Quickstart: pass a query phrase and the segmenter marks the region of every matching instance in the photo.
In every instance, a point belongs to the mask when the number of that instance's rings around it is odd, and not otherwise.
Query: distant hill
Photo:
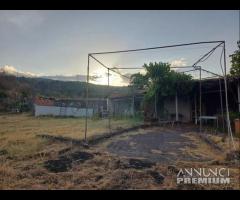
[[[25,72],[17,70],[14,66],[4,65],[6,66],[0,67],[0,74],[16,76],[17,77],[37,78],[41,78],[48,79],[64,81],[75,81],[86,82],[87,78],[86,79],[86,75],[77,74],[75,75],[55,75],[51,76],[43,75],[39,75],[29,72]],[[90,79],[94,79],[95,76],[90,76]]]
[[[13,75],[8,75],[4,73],[0,73],[0,110],[10,109],[16,105],[20,102],[25,102],[25,104],[31,104],[33,97],[37,95],[42,96],[48,97],[63,98],[74,98],[85,97],[86,93],[86,82],[70,81],[63,81],[32,77],[17,77]],[[97,97],[102,98],[107,96],[109,91],[110,93],[127,94],[130,92],[129,87],[122,87],[110,86],[108,91],[108,86],[101,85],[89,84],[89,97]]]
[[[73,76],[67,75],[69,76],[65,75],[61,75],[49,76],[41,76],[40,78],[50,79],[52,80],[67,81],[75,81],[86,82],[86,77],[87,76],[78,74],[76,75],[71,75]]]

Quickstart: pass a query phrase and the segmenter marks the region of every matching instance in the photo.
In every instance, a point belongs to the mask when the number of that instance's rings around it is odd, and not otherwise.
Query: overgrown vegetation
[[[231,65],[230,74],[235,76],[239,76],[240,74],[240,41],[237,42],[238,49],[230,56],[231,58]]]
[[[156,100],[157,105],[162,105],[161,103],[164,99],[165,97],[174,96],[177,92],[181,95],[185,95],[189,93],[192,89],[193,87],[192,80],[192,76],[187,74],[179,73],[173,70],[171,70],[171,65],[167,63],[161,63],[163,62],[155,63],[157,62],[153,63],[150,62],[149,64],[144,64],[143,67],[145,69],[146,73],[145,75],[139,73],[131,75],[131,85],[136,88],[139,89],[145,89],[146,91],[145,98],[145,104],[152,104]]]

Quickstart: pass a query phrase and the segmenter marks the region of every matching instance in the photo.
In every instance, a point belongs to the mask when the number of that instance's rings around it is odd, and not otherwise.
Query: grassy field
[[[43,139],[36,137],[36,135],[41,134],[45,134],[59,136],[70,137],[76,139],[84,139],[85,122],[85,118],[67,118],[45,117],[35,117],[29,114],[12,114],[10,115],[0,115],[0,150],[6,150],[10,156],[15,156],[32,154],[39,151],[44,148],[45,142]],[[105,133],[109,131],[108,126],[108,119],[100,120],[94,120],[88,119],[88,132],[87,137]],[[112,129],[116,130],[120,128],[127,128],[135,125],[140,124],[140,121],[135,119],[120,119],[116,120],[111,120]]]
[[[33,117],[29,114],[19,114],[17,115],[0,115],[0,189],[227,189],[218,186],[219,185],[185,187],[181,188],[176,183],[176,174],[169,174],[168,166],[158,163],[152,167],[144,169],[124,168],[129,158],[121,157],[115,155],[108,152],[106,146],[110,142],[125,139],[132,135],[141,134],[147,134],[149,130],[155,130],[160,134],[164,132],[164,128],[155,127],[129,132],[124,135],[120,135],[110,139],[96,146],[93,146],[88,149],[67,143],[44,139],[35,136],[39,134],[44,134],[70,137],[80,139],[84,137],[84,127],[85,123],[84,119],[76,118]],[[182,150],[186,155],[195,156],[209,156],[215,159],[205,163],[188,161],[184,162],[180,161],[176,163],[176,168],[203,167],[229,167],[231,170],[231,176],[234,181],[228,188],[239,189],[239,166],[232,162],[225,160],[225,153],[221,153],[217,152],[197,137],[196,133],[190,133],[185,136],[190,138],[195,148],[190,147]],[[71,168],[66,171],[55,173],[46,168],[45,163],[51,161],[59,162],[55,167],[63,167],[73,152],[89,152],[94,158],[85,161],[84,163],[78,162],[79,156],[72,164]],[[89,120],[89,128],[88,137],[108,132],[108,120]],[[131,119],[120,119],[111,121],[113,130],[130,127],[141,123],[141,120]],[[215,141],[227,151],[227,141],[223,141],[220,136],[212,136]],[[163,184],[156,183],[156,173],[162,174],[165,178]],[[156,154],[162,152],[152,152]]]

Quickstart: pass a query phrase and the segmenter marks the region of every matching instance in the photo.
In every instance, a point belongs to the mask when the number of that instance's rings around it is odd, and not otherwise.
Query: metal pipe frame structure
[[[219,77],[219,90],[220,98],[221,112],[222,118],[223,122],[222,120],[222,126],[224,132],[225,129],[224,117],[223,106],[222,91],[221,83],[221,80]]]
[[[108,107],[107,105],[108,112],[108,117],[109,115],[108,120],[108,127],[111,134],[111,122],[110,111],[110,106],[109,105],[110,101],[109,103],[110,91],[110,87],[109,82],[110,84],[109,74],[110,76],[109,71],[110,70],[108,67],[108,74],[107,72],[108,76]]]
[[[202,82],[201,78],[202,80],[201,71],[202,71],[200,66],[199,71],[199,129],[201,134],[202,130],[202,122],[201,118],[202,114]]]
[[[133,49],[114,51],[99,52],[93,53],[89,53],[88,55],[87,74],[86,95],[86,110],[85,131],[85,142],[87,142],[87,138],[88,112],[88,106],[89,90],[88,85],[89,87],[89,78],[90,58],[92,58],[93,59],[100,64],[100,65],[108,70],[108,89],[109,87],[109,71],[115,72],[116,73],[125,78],[130,79],[130,77],[126,76],[115,70],[113,69],[142,69],[140,68],[131,67],[129,68],[121,67],[117,67],[111,68],[107,66],[94,56],[97,55],[111,54],[122,53],[136,52],[143,51],[161,49],[166,48],[170,48],[186,46],[205,44],[218,44],[208,52],[199,58],[192,66],[188,66],[182,67],[181,68],[194,68],[191,70],[183,72],[184,73],[192,71],[199,70],[200,72],[199,76],[200,80],[199,85],[200,92],[199,90],[200,102],[200,116],[198,117],[201,117],[201,85],[202,79],[201,72],[204,71],[218,77],[224,78],[225,94],[226,108],[227,124],[228,134],[231,138],[234,149],[235,149],[230,122],[228,105],[227,84],[226,62],[226,58],[225,41],[208,41],[206,42],[202,42],[188,43],[173,45],[161,46],[146,48]],[[203,62],[209,58],[217,48],[221,46],[222,44],[223,48],[223,52],[224,64],[223,76],[220,75],[202,68],[203,67],[197,66],[198,63]],[[200,121],[200,134],[201,132],[201,123]],[[179,68],[181,67],[170,67],[173,68]],[[221,63],[221,58],[220,60],[220,65]],[[109,125],[110,123],[110,118],[109,120]],[[222,59],[222,54],[221,57]]]

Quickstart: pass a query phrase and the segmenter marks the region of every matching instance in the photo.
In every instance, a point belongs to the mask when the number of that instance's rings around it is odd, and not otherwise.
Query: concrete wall
[[[179,115],[183,115],[183,116],[182,120],[181,118],[178,119],[184,122],[188,122],[191,121],[191,110],[192,112],[191,103],[189,97],[185,96],[180,96],[182,97],[178,97],[178,111]],[[171,114],[175,114],[176,113],[175,98],[176,97],[168,97],[164,102],[164,110],[168,112],[169,116],[169,119]],[[174,116],[175,119],[175,115]]]
[[[82,117],[86,116],[86,109],[84,108],[65,107],[49,106],[42,106],[34,104],[35,114],[35,116],[47,115],[60,116],[67,116]],[[93,116],[93,110],[92,108],[88,108],[88,116],[91,117]]]

